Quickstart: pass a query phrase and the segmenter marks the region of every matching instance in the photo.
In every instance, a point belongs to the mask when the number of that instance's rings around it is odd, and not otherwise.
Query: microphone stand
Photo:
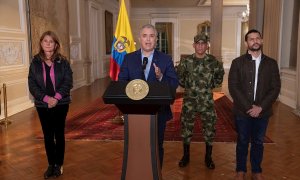
[[[145,72],[148,61],[148,58],[146,57],[143,58],[142,71],[143,69],[142,74],[142,79],[146,81],[146,79]]]

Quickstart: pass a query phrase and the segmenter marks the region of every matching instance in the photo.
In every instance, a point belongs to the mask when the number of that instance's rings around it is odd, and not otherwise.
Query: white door
[[[99,19],[98,17],[99,9],[97,5],[98,4],[91,3],[90,6],[89,28],[89,41],[90,39],[89,46],[89,55],[91,62],[91,77],[90,82],[92,82],[99,78],[100,78],[100,62],[99,53],[100,49],[99,42],[100,33],[101,31],[99,29]]]

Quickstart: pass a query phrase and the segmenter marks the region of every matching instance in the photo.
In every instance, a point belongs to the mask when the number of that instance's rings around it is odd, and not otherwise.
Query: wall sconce
[[[249,16],[250,12],[249,4],[247,4],[247,9],[241,13],[240,17],[241,17],[243,22],[247,22],[249,20]]]

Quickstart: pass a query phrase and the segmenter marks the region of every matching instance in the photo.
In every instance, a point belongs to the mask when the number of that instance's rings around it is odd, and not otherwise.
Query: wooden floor
[[[35,139],[35,134],[41,129],[35,109],[31,108],[8,118],[13,122],[6,128],[0,126],[0,180],[30,180],[43,179],[43,173],[47,166],[47,162],[43,142],[44,141]],[[300,118],[294,115],[291,108],[281,103],[274,104],[274,115],[270,120],[267,135],[276,143],[272,144],[265,144],[265,151],[263,165],[264,174],[266,179],[275,180],[287,179],[292,180],[300,180]],[[64,175],[57,179],[68,180],[120,180],[122,164],[123,141],[83,141],[77,140],[66,142],[66,149],[64,169]],[[182,155],[182,146],[181,142],[165,142],[165,159],[162,173],[164,180],[214,180],[233,179],[235,172],[235,143],[214,143],[213,156],[216,166],[216,170],[208,170],[204,165],[204,143],[193,143],[191,146],[191,163],[185,168],[179,168],[177,164]],[[98,97],[102,96],[104,89],[109,80],[103,79],[97,81],[90,86],[82,87],[72,92],[73,102],[69,110],[73,111],[84,106]],[[248,171],[247,177],[250,179],[251,175]]]

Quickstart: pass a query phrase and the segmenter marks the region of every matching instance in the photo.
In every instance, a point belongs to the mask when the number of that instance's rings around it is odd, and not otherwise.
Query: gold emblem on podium
[[[135,100],[140,100],[147,96],[147,95],[149,92],[149,88],[148,83],[141,79],[136,79],[129,82],[126,87],[126,94],[130,99]]]

